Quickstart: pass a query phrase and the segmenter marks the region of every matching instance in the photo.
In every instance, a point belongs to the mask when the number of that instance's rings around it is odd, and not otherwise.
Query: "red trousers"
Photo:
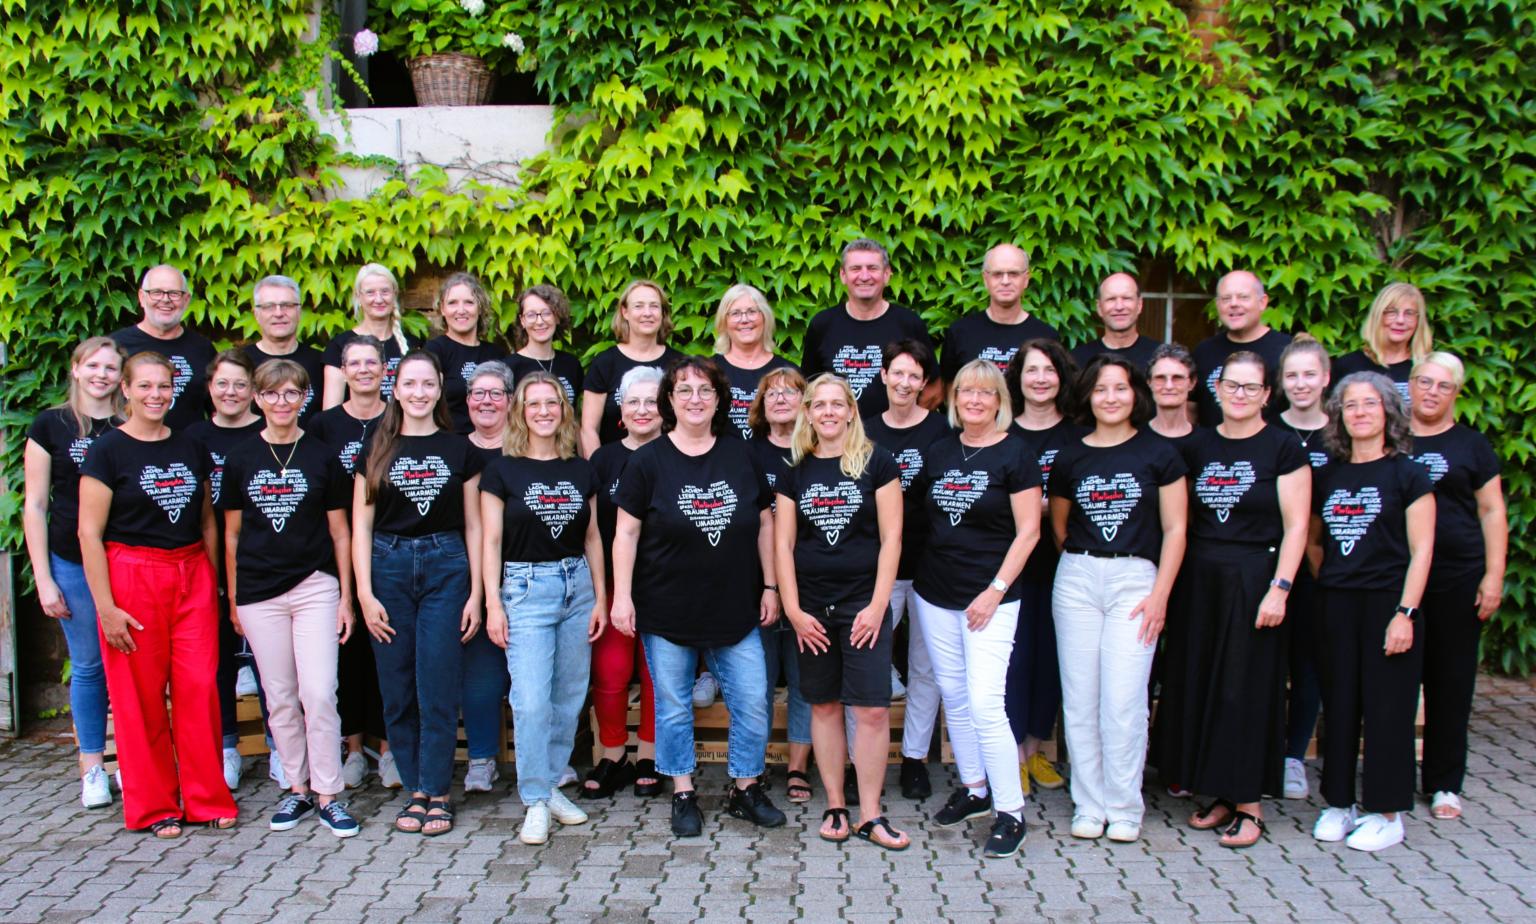
[[[202,544],[167,550],[110,543],[106,545],[111,587],[116,604],[144,626],[131,632],[137,647],[132,653],[119,652],[102,637],[102,654],[112,707],[119,764],[122,772],[125,826],[132,830],[143,829],[161,819],[175,817],[198,823],[239,814],[223,778],[220,715],[217,692],[218,630],[214,572]]]
[[[642,652],[638,634],[634,637],[625,636],[610,626],[592,646],[592,697],[598,724],[600,744],[605,747],[619,747],[627,743],[627,716],[629,683],[634,673],[637,653]],[[654,691],[644,655],[638,657],[641,680],[641,717],[638,733],[639,738],[647,742],[655,742]]]

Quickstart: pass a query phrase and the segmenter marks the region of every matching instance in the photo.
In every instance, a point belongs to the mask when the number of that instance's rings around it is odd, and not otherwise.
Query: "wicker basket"
[[[451,52],[409,59],[407,63],[419,106],[452,106],[485,104],[490,97],[494,77],[483,61],[476,57]]]

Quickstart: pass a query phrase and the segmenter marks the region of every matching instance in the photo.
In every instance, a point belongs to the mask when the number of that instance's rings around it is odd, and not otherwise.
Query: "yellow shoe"
[[[1027,776],[1033,778],[1034,782],[1044,789],[1052,790],[1060,788],[1064,785],[1065,781],[1052,764],[1041,752],[1037,752],[1030,756],[1024,767]]]
[[[1020,763],[1020,780],[1023,794],[1027,799],[1031,792],[1031,784],[1029,767],[1027,763]]]

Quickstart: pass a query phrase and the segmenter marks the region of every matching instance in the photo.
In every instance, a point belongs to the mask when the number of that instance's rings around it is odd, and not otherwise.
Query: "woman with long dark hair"
[[[584,370],[576,356],[554,346],[556,339],[569,335],[571,328],[571,310],[569,300],[559,288],[546,284],[535,284],[519,292],[515,299],[519,312],[510,333],[515,351],[507,360],[515,381],[523,375],[534,371],[544,371],[556,377],[574,408],[584,389]]]
[[[439,288],[434,307],[443,324],[443,333],[427,341],[423,348],[437,357],[444,372],[444,397],[456,432],[468,435],[472,429],[467,400],[470,379],[482,363],[503,359],[505,350],[485,340],[492,320],[489,295],[478,278],[466,272],[456,272],[447,277]]]

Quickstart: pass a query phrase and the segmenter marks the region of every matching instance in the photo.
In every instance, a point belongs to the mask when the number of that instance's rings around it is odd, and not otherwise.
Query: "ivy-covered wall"
[[[185,266],[194,278],[196,322],[231,339],[249,335],[244,293],[254,277],[280,269],[305,283],[315,340],[346,325],[350,269],[376,259],[407,275],[464,267],[485,277],[506,318],[513,290],[549,280],[573,295],[583,348],[602,346],[613,296],[631,276],[655,277],[672,291],[683,334],[701,350],[717,294],[737,280],[768,291],[792,354],[812,312],[837,300],[836,253],[842,241],[867,233],[892,244],[895,296],[920,308],[935,329],[983,303],[977,261],[988,244],[1013,239],[1034,253],[1029,305],[1075,341],[1089,335],[1094,284],[1106,273],[1158,259],[1209,285],[1227,267],[1252,267],[1269,283],[1276,326],[1311,330],[1340,350],[1356,346],[1358,323],[1375,289],[1401,278],[1425,288],[1439,343],[1471,360],[1463,416],[1493,436],[1503,457],[1515,537],[1506,605],[1487,635],[1490,660],[1511,671],[1536,666],[1533,456],[1536,451],[1536,304],[1532,273],[1536,193],[1536,13],[1529,4],[1472,0],[1230,2],[1216,34],[1196,35],[1183,5],[1169,3],[775,0],[542,0],[538,74],[567,125],[528,169],[523,189],[449,188],[441,172],[424,169],[359,202],[327,195],[339,159],[303,109],[331,34],[309,45],[308,0],[232,4],[226,0],[0,0],[0,121],[0,336],[8,346],[1,421],[9,434],[58,393],[70,345],[132,316],[136,270],[163,259]],[[0,502],[5,542],[20,540],[15,494]],[[20,486],[15,436],[6,442],[5,471]]]

